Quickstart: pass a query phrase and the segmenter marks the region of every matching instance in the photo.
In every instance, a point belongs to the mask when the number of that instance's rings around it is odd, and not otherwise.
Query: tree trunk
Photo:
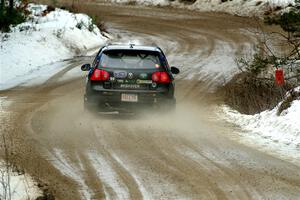
[[[9,13],[12,13],[14,5],[14,0],[9,0]]]
[[[1,0],[0,11],[1,12],[3,12],[4,8],[4,2],[5,4],[4,0]]]

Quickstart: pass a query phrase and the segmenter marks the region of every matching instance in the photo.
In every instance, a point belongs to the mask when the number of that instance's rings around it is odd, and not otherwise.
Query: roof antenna
[[[130,44],[130,48],[133,48],[135,45],[136,44]]]

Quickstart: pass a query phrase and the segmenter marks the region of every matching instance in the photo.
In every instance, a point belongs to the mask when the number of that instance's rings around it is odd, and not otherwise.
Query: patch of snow
[[[179,199],[183,200],[188,199],[179,192],[177,187],[172,181],[168,180],[167,176],[165,177],[161,174],[155,173],[150,169],[144,166],[134,165],[138,163],[131,162],[129,158],[124,155],[121,157],[115,153],[111,153],[112,157],[128,172],[135,181],[139,188],[144,200],[157,199],[162,199],[166,197],[170,199]]]
[[[84,171],[80,159],[77,160],[79,161],[75,164],[71,164],[73,163],[68,159],[67,155],[61,150],[59,149],[55,149],[52,151],[54,152],[49,154],[52,164],[63,174],[71,178],[79,184],[80,188],[80,192],[83,199],[92,199],[93,193],[93,192],[88,186],[85,182],[83,171]],[[79,166],[75,166],[78,164],[79,162]]]
[[[292,103],[291,107],[286,110],[282,115],[278,116],[276,115],[277,111],[277,107],[272,110],[268,110],[254,115],[244,115],[232,110],[228,109],[228,107],[224,107],[225,112],[229,116],[232,121],[234,121],[242,127],[270,138],[276,141],[279,141],[289,145],[292,144],[300,147],[300,123],[299,119],[300,107],[300,100],[296,100]]]
[[[40,196],[42,196],[42,192],[37,186],[36,182],[30,176],[26,174],[18,175],[19,174],[12,172],[9,168],[7,171],[5,163],[6,162],[0,161],[0,199],[24,200],[33,200]]]
[[[130,199],[130,195],[128,189],[125,184],[120,180],[122,180],[119,176],[114,170],[112,166],[109,162],[109,161],[105,159],[102,155],[95,152],[89,152],[88,155],[90,161],[91,161],[94,168],[101,181],[104,185],[104,190],[106,199]],[[110,194],[108,193],[106,188],[110,188],[114,191],[116,196],[114,196],[110,198]]]
[[[18,85],[27,86],[32,86],[42,84],[46,82],[48,78],[54,75],[68,66],[67,62],[55,62],[57,63],[48,64],[40,66],[38,66],[22,75],[15,76],[14,79],[9,79],[11,80],[6,81],[6,83],[0,86],[0,90],[3,90],[8,89],[14,87]]]
[[[197,67],[202,70],[200,70],[198,74],[201,76],[197,79],[202,80],[208,79],[213,80],[212,84],[219,85],[221,85],[228,81],[235,75],[238,70],[237,65],[235,61],[235,48],[231,46],[227,43],[219,41],[216,41],[216,47],[209,57],[205,59],[204,59],[199,63]]]
[[[300,100],[294,100],[289,108],[277,116],[277,111],[280,104],[271,110],[267,110],[257,114],[253,115],[248,115],[242,114],[226,106],[221,107],[224,115],[222,116],[230,122],[236,124],[246,131],[240,136],[246,138],[251,141],[252,140],[254,144],[261,144],[262,146],[266,146],[279,153],[290,158],[291,159],[299,162],[300,156],[300,122],[299,118],[300,108]]]
[[[120,160],[119,157],[117,157],[114,153],[112,156],[118,163],[121,166],[129,173],[137,184],[141,193],[143,197],[142,199],[144,200],[148,200],[153,199],[151,195],[149,193],[145,188],[138,177],[137,176],[133,171],[129,171],[128,166],[123,163],[124,162]]]
[[[43,70],[45,75],[49,64],[53,63],[74,57],[76,55],[85,55],[89,49],[97,48],[104,44],[107,40],[93,23],[91,18],[84,14],[74,14],[67,11],[66,10],[56,9],[45,16],[41,14],[46,8],[46,6],[42,5],[29,4],[28,8],[32,13],[29,19],[25,22],[13,28],[10,33],[0,33],[1,44],[0,49],[0,90],[8,89],[24,82],[28,77],[37,76],[34,72]]]
[[[84,77],[85,75],[86,74],[82,73],[81,69],[81,65],[77,66],[76,66],[70,70],[65,73],[64,76],[59,79],[59,81],[65,81],[80,77]]]
[[[214,40],[215,45],[214,49],[208,56],[202,53],[207,52],[205,48],[194,52],[194,55],[189,54],[180,56],[176,56],[177,58],[172,57],[169,60],[173,63],[181,63],[184,59],[186,67],[181,68],[182,73],[179,74],[178,77],[189,80],[199,80],[209,82],[209,90],[213,90],[219,86],[224,84],[230,80],[239,70],[237,66],[236,59],[237,54],[241,54],[243,52],[237,52],[237,47],[232,46],[230,43],[218,40]],[[252,52],[254,51],[252,46],[246,43],[243,44],[244,50],[242,51]],[[182,59],[177,61],[178,58]]]

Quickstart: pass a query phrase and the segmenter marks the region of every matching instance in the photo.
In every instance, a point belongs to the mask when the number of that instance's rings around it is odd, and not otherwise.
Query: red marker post
[[[282,86],[283,86],[285,82],[284,77],[284,73],[282,68],[276,68],[275,73],[275,77],[277,85]]]

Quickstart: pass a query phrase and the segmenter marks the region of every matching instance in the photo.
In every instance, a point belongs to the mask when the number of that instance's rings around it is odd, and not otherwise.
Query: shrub
[[[7,10],[9,9],[4,9],[4,10],[0,12],[0,30],[4,32],[9,32],[10,30],[10,26],[12,25],[16,25],[21,23],[25,21],[26,18],[24,14],[15,8],[9,11]]]
[[[265,110],[274,108],[283,97],[283,91],[288,91],[291,87],[288,83],[283,88],[279,88],[276,84],[274,80],[268,80],[261,78],[259,78],[250,72],[242,72],[244,73],[237,74],[231,81],[217,91],[222,94],[224,98],[225,103],[241,113],[246,114],[254,114]]]

